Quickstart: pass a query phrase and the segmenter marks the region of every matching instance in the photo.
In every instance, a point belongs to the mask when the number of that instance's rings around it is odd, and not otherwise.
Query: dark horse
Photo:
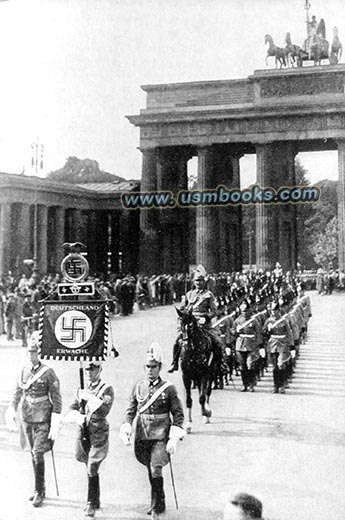
[[[181,365],[183,381],[186,391],[186,406],[188,410],[188,420],[186,428],[187,433],[190,433],[192,428],[192,401],[191,392],[192,382],[195,383],[199,391],[199,402],[201,406],[201,411],[207,424],[213,412],[205,406],[208,405],[212,389],[212,384],[214,365],[214,355],[210,338],[207,335],[198,325],[197,320],[190,312],[186,312],[176,309],[180,319],[181,330],[182,334],[181,343],[182,347],[181,352]]]

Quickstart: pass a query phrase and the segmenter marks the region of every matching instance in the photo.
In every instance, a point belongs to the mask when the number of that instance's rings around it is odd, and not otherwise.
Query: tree
[[[337,258],[338,248],[337,218],[334,216],[327,224],[324,232],[318,235],[317,239],[312,248],[313,253],[316,264],[328,270],[330,264],[333,265]]]
[[[65,165],[60,169],[49,173],[47,178],[56,182],[69,183],[75,183],[79,184],[95,182],[111,182],[124,181],[124,179],[101,170],[100,170],[98,161],[87,159],[78,159],[77,157],[71,156],[66,161]]]

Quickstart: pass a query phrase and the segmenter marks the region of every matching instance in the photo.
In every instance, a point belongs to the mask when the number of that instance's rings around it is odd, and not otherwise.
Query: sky
[[[283,46],[286,32],[290,32],[294,43],[301,45],[306,37],[304,0],[26,0],[0,0],[0,171],[31,174],[31,144],[38,141],[44,145],[44,168],[40,175],[62,167],[69,156],[98,160],[101,169],[128,179],[139,179],[141,175],[141,154],[139,150],[139,129],[131,125],[125,116],[139,113],[147,101],[140,85],[160,83],[246,78],[258,69],[266,69],[264,35],[270,33],[276,44]],[[310,14],[325,19],[328,40],[332,40],[332,27],[337,24],[340,39],[345,42],[345,0],[311,0]],[[323,154],[303,154],[303,163],[309,171],[311,182],[324,178],[337,178],[337,154],[332,152]],[[254,175],[255,157],[246,157],[241,162],[244,178],[248,180]],[[274,68],[273,57],[268,66]]]

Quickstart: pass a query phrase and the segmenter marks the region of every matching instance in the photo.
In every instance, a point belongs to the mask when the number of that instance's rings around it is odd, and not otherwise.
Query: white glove
[[[76,410],[70,410],[65,416],[63,420],[64,423],[74,423],[80,426],[82,426],[85,420],[86,415],[82,414]]]
[[[203,325],[204,324],[206,323],[206,318],[204,317],[200,317],[198,320],[199,324]]]
[[[166,449],[169,454],[171,455],[175,454],[177,447],[177,445],[178,439],[170,438],[168,441]]]
[[[171,425],[169,432],[169,439],[174,439],[181,440],[185,437],[186,433],[186,432],[183,428],[173,425]]]
[[[5,420],[6,426],[9,431],[17,431],[16,416],[16,412],[13,406],[9,406],[6,411],[5,414]]]
[[[131,443],[131,434],[132,430],[131,425],[127,422],[126,422],[121,425],[121,426],[119,434],[119,437],[122,441],[125,446],[129,446]]]
[[[58,414],[53,412],[51,418],[51,424],[50,429],[47,437],[53,441],[56,441],[60,429],[61,421],[61,414]]]
[[[186,431],[183,428],[173,425],[170,427],[169,434],[169,438],[166,449],[169,454],[173,454],[176,452],[178,440],[182,440],[185,435],[186,435]]]
[[[89,400],[90,396],[91,395],[87,389],[79,389],[79,399],[87,402]]]

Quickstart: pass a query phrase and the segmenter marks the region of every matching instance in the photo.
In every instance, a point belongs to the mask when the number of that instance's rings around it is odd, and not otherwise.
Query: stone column
[[[60,273],[60,268],[62,260],[64,257],[64,253],[62,245],[65,241],[65,208],[60,206],[55,208],[55,229],[54,250],[54,254],[56,266],[56,272]]]
[[[271,262],[269,255],[268,236],[269,231],[268,226],[269,217],[268,206],[263,204],[257,204],[256,209],[256,268],[266,270],[270,268]],[[270,183],[269,164],[271,153],[269,145],[256,145],[257,169],[257,184],[261,187],[269,187]]]
[[[107,253],[108,251],[108,212],[105,210],[97,210],[96,213],[96,227],[94,236],[95,246],[94,253],[95,251],[97,265],[96,266],[96,270],[99,275],[107,275],[108,259]]]
[[[273,268],[278,260],[285,270],[295,268],[297,255],[296,224],[296,209],[293,204],[258,204],[256,208],[256,267],[266,270]],[[276,142],[268,144],[256,146],[257,160],[257,184],[262,188],[271,187],[275,189],[285,185],[293,186],[295,182],[294,166],[295,150],[292,142]]]
[[[17,234],[18,242],[18,250],[17,248],[19,259],[19,270],[22,271],[23,267],[23,260],[31,258],[30,243],[30,237],[31,233],[30,224],[30,204],[20,204],[19,209]]]
[[[46,206],[42,205],[38,205],[38,213],[37,238],[37,262],[38,270],[41,275],[45,275],[47,272],[47,239],[48,217],[48,210]]]
[[[97,231],[97,212],[94,210],[90,210],[88,215],[89,219],[88,218],[89,223],[87,233],[87,238],[86,242],[88,255],[87,258],[89,263],[90,269],[90,273],[93,275],[98,272],[97,246],[96,246],[98,238]]]
[[[2,203],[0,207],[0,274],[6,274],[10,268],[10,259],[12,238],[11,233],[11,204],[7,203]]]
[[[73,209],[72,212],[72,241],[79,241],[83,242],[83,234],[82,211],[79,209]]]
[[[154,209],[140,209],[140,272],[148,275],[161,272],[161,267],[159,249],[159,231],[158,212]],[[149,150],[143,150],[141,192],[153,192],[157,190],[157,149],[151,149]]]
[[[159,214],[160,234],[160,246],[162,271],[166,273],[185,272],[188,267],[189,261],[189,247],[187,239],[188,235],[189,220],[188,209],[177,206],[173,208],[167,208],[158,210]],[[191,155],[190,151],[186,148],[182,147],[172,147],[159,150],[157,160],[157,191],[170,191],[176,196],[179,190],[187,189],[187,162]]]
[[[219,271],[237,271],[242,269],[242,209],[240,205],[236,206],[229,205],[227,206],[218,206],[215,210],[218,216],[219,238],[217,249],[219,257]],[[239,161],[241,155],[234,150],[228,145],[215,146],[214,169],[214,188],[221,185],[230,190],[236,188],[240,188]]]
[[[196,264],[202,264],[209,273],[218,272],[219,268],[219,255],[217,249],[219,242],[218,238],[217,219],[215,208],[201,205],[196,207]],[[213,176],[213,162],[214,156],[212,147],[203,147],[198,149],[198,190],[202,191],[215,188]]]
[[[344,270],[345,272],[345,141],[341,140],[343,141],[338,141],[338,170],[339,174],[338,189],[338,239],[339,271]]]
[[[190,250],[189,231],[191,212],[195,215],[195,210],[192,208],[186,208],[176,207],[172,210],[175,217],[175,234],[176,238],[175,245],[175,272],[188,272],[189,266]],[[192,151],[188,149],[180,149],[176,166],[177,170],[176,189],[176,195],[181,190],[187,190],[188,186],[188,162],[192,155]]]
[[[233,208],[232,213],[232,219],[233,225],[235,232],[235,236],[233,236],[233,249],[232,253],[235,271],[241,271],[243,263],[242,238],[242,208],[239,204],[239,206]],[[231,159],[232,169],[233,175],[232,188],[240,188],[240,159],[243,154],[237,153],[231,153]]]

